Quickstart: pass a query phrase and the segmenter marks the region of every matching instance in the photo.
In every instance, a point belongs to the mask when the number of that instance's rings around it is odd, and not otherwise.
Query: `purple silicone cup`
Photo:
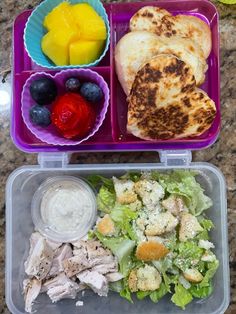
[[[44,72],[35,73],[29,77],[25,84],[23,88],[21,102],[22,106],[21,107],[22,115],[24,122],[29,130],[40,140],[48,144],[55,145],[65,146],[66,145],[77,145],[87,140],[91,137],[98,131],[104,120],[108,109],[110,96],[109,89],[107,84],[102,77],[98,73],[88,69],[69,69],[58,72],[54,75]],[[58,96],[66,92],[65,87],[65,82],[68,78],[73,77],[77,77],[83,82],[91,82],[95,83],[100,86],[103,91],[104,96],[103,100],[99,103],[94,105],[97,110],[97,116],[94,127],[91,131],[86,137],[78,139],[66,139],[62,137],[62,136],[53,125],[46,127],[42,127],[35,125],[30,121],[29,112],[30,109],[35,103],[30,94],[30,86],[31,82],[42,77],[47,77],[52,78],[55,82],[57,86],[58,90]],[[52,105],[46,106],[50,111]]]

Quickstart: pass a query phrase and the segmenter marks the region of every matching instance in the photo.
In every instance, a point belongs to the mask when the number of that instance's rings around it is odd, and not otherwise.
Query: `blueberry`
[[[74,77],[72,77],[68,79],[67,80],[65,84],[66,91],[71,92],[79,92],[81,84],[80,83],[79,79]]]
[[[32,97],[35,101],[37,103],[40,105],[45,105],[49,104],[54,101],[57,95],[57,88],[55,82],[51,79],[46,77],[42,77],[42,78],[34,80],[31,84],[30,87],[30,93]]]
[[[103,97],[103,92],[101,88],[96,84],[95,83],[87,82],[88,83],[83,83],[80,90],[80,94],[87,100],[94,103],[99,102]]]
[[[51,115],[49,110],[45,107],[43,107],[39,105],[34,105],[30,110],[30,119],[33,124],[45,127],[51,124]]]

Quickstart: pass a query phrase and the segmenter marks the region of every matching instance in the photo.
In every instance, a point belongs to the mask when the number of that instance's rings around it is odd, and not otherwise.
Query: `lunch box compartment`
[[[20,314],[24,313],[24,299],[22,293],[22,282],[25,277],[24,272],[24,262],[27,258],[29,247],[29,239],[34,227],[31,216],[31,201],[34,193],[43,181],[50,177],[61,175],[77,176],[86,178],[89,174],[100,174],[108,177],[121,175],[128,171],[149,171],[151,170],[166,171],[174,168],[160,164],[129,164],[107,165],[71,165],[60,168],[54,168],[55,164],[50,164],[50,168],[43,168],[39,166],[27,166],[19,169],[12,173],[7,182],[6,207],[6,219],[7,227],[6,236],[6,298],[8,306],[11,312],[15,314]],[[201,313],[208,314],[213,314],[224,313],[229,303],[229,281],[228,258],[227,221],[226,199],[224,178],[217,168],[205,163],[193,163],[189,166],[179,167],[180,168],[196,170],[200,173],[197,177],[198,182],[202,185],[205,190],[207,195],[213,200],[213,207],[207,211],[207,215],[213,222],[215,227],[211,233],[211,239],[216,244],[215,252],[220,263],[219,268],[213,281],[214,289],[213,294],[207,299],[200,300],[195,299],[191,304],[187,306],[185,313],[197,314]],[[131,314],[158,313],[184,313],[170,301],[170,296],[165,297],[157,304],[152,303],[148,298],[141,301],[135,300],[134,304],[131,304],[127,301],[121,298],[118,294],[110,292],[108,297],[99,297],[90,291],[86,291],[84,297],[79,296],[74,300],[63,300],[53,305],[46,294],[41,294],[37,299],[33,308],[38,314],[49,313],[54,314],[58,313],[105,314],[111,313],[116,314],[127,313]],[[84,300],[84,306],[77,308],[75,304],[77,300]]]
[[[38,66],[31,61],[24,47],[23,39],[24,27],[31,12],[30,10],[24,12],[17,17],[14,26],[13,65],[14,69],[13,74],[13,82],[14,88],[13,95],[11,135],[14,142],[19,149],[28,152],[40,152],[45,151],[49,152],[62,151],[105,151],[149,150],[166,149],[189,149],[193,150],[207,147],[214,143],[218,136],[220,128],[220,107],[219,84],[219,45],[218,14],[214,5],[205,0],[183,0],[177,1],[148,1],[124,3],[113,3],[104,5],[107,12],[110,24],[111,36],[111,41],[110,48],[102,62],[92,69],[101,72],[106,72],[104,79],[110,82],[109,86],[110,90],[110,109],[111,115],[108,114],[104,124],[96,135],[81,144],[69,147],[53,145],[42,142],[34,137],[23,122],[20,109],[21,105],[21,94],[24,80],[26,76],[38,71],[47,70]],[[145,141],[127,133],[126,127],[127,121],[127,106],[126,97],[117,78],[114,59],[115,47],[119,39],[128,31],[130,17],[142,7],[148,5],[152,5],[159,6],[170,11],[171,13],[176,14],[182,13],[196,16],[202,19],[209,24],[212,34],[212,51],[208,59],[208,64],[209,68],[206,76],[206,80],[202,87],[215,102],[217,110],[216,117],[210,129],[200,136],[191,138],[153,141]],[[139,49],[139,47],[134,47],[134,49]]]

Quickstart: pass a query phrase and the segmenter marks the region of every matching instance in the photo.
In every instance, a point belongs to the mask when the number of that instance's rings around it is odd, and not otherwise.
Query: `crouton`
[[[179,234],[179,240],[182,242],[184,242],[188,240],[188,239],[192,239],[196,236],[198,232],[203,231],[203,229],[199,223],[196,217],[188,213],[183,213],[181,218]]]
[[[198,283],[202,281],[203,279],[203,277],[201,273],[196,269],[187,269],[183,274],[184,278],[188,280],[190,282],[194,283]]]
[[[181,198],[174,195],[171,195],[166,199],[162,201],[162,205],[164,208],[175,216],[178,216],[181,212],[186,211],[187,211],[187,209],[182,199]]]
[[[167,232],[172,232],[170,231],[174,230],[178,223],[178,219],[175,217],[169,212],[164,212],[166,213],[158,213],[154,216],[149,217],[149,220],[147,220],[147,226],[146,224],[145,234],[148,236],[153,236],[160,235]]]
[[[137,271],[137,286],[138,290],[145,291],[153,291],[159,288],[162,281],[162,279],[159,272],[158,271],[155,267],[148,265],[143,266],[145,267],[140,267]]]
[[[145,241],[147,242],[142,242],[137,246],[136,255],[137,259],[144,261],[147,261],[158,260],[166,256],[169,252],[169,250],[161,243],[159,243],[155,241]]]
[[[134,190],[134,182],[130,180],[120,180],[115,177],[113,177],[113,181],[116,194],[116,199],[118,203],[123,204],[128,204],[133,203],[137,201],[137,195]]]
[[[97,224],[97,229],[99,232],[105,236],[110,236],[115,234],[115,227],[114,223],[110,217],[109,214],[106,214]]]
[[[143,179],[135,183],[135,191],[142,199],[143,203],[147,208],[151,210],[156,208],[155,207],[159,204],[160,199],[164,197],[164,190],[161,185],[157,182],[152,180]]]
[[[129,275],[128,281],[128,285],[130,289],[131,292],[135,292],[138,291],[137,284],[138,280],[137,275],[137,269],[133,269],[133,271],[132,269]]]

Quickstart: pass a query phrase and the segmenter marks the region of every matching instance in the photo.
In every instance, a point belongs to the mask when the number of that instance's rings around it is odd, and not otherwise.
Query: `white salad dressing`
[[[73,232],[84,226],[88,221],[91,211],[91,207],[93,207],[93,199],[91,199],[91,193],[82,186],[72,181],[68,181],[64,180],[52,185],[44,194],[41,203],[41,212],[42,220],[53,230],[60,232]]]

